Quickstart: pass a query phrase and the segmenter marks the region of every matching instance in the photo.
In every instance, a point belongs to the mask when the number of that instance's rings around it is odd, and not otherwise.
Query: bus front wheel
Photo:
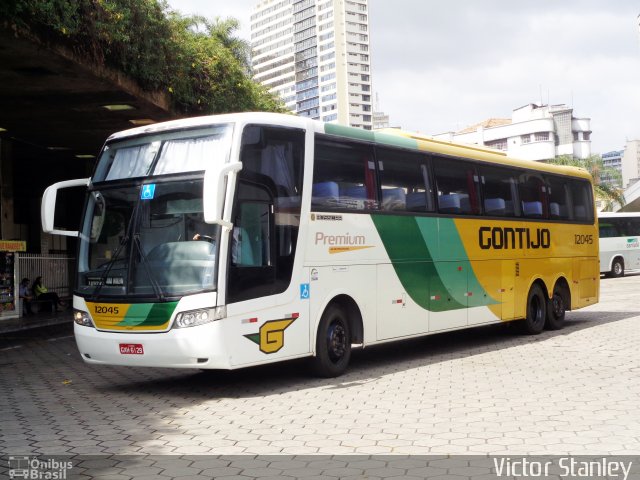
[[[611,277],[616,278],[624,276],[624,263],[623,259],[619,258],[614,258],[610,274]]]
[[[546,317],[546,308],[547,302],[542,288],[537,284],[533,284],[529,292],[527,299],[526,318],[521,321],[521,326],[524,333],[532,335],[539,334],[544,328]]]
[[[325,310],[320,321],[316,341],[316,354],[313,360],[313,368],[315,373],[319,376],[328,378],[340,376],[347,369],[351,354],[351,334],[349,324],[346,313],[342,307],[336,304],[332,304]]]

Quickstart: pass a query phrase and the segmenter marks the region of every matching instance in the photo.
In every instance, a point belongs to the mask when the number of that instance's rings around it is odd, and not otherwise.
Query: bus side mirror
[[[41,220],[42,228],[45,233],[75,237],[79,236],[79,231],[63,230],[59,230],[55,228],[54,223],[56,207],[56,202],[58,190],[75,187],[88,187],[90,179],[86,178],[84,179],[78,179],[59,182],[48,187],[44,192],[41,205]]]
[[[238,171],[242,169],[242,162],[234,162],[225,164],[208,169],[205,173],[203,188],[203,210],[205,222],[209,224],[218,224],[228,228],[232,228],[232,223],[223,218],[225,198],[227,192]]]

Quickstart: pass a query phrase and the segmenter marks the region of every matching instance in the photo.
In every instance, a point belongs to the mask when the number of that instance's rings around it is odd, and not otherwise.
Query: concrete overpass
[[[626,202],[625,206],[618,211],[625,212],[640,212],[640,181],[638,181],[625,190],[624,195]]]
[[[12,31],[0,27],[0,231],[2,239],[26,240],[28,251],[39,253],[43,244],[47,250],[66,250],[67,244],[55,245],[59,237],[43,240],[40,229],[39,208],[40,198],[45,187],[55,181],[91,175],[96,156],[105,140],[111,133],[138,125],[176,118],[170,111],[168,98],[161,94],[150,94],[141,90],[135,83],[114,70],[89,63],[63,48],[41,44],[35,39],[17,38]],[[70,209],[70,216],[80,215],[77,210]]]

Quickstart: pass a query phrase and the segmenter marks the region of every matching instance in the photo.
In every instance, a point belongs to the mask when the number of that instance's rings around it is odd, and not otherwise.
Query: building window
[[[586,141],[590,141],[590,133],[592,132],[583,132],[583,140]]]
[[[523,144],[527,144],[531,142],[531,135],[529,134],[525,135],[522,135],[521,138],[521,143]]]
[[[536,132],[535,135],[535,141],[549,141],[549,132]]]
[[[496,149],[506,151],[507,149],[507,139],[499,139],[493,141],[485,142],[485,146]]]

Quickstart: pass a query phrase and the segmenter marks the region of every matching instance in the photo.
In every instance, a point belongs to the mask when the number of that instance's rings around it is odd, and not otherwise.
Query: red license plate
[[[122,354],[129,355],[143,355],[144,353],[142,344],[119,344],[120,353]]]

